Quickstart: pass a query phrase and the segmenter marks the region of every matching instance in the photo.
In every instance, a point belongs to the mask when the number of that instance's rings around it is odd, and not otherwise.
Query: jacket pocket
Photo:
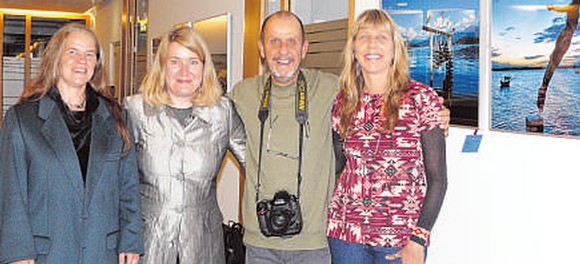
[[[107,234],[106,242],[107,246],[106,244],[108,250],[113,250],[117,248],[118,247],[118,243],[120,230],[118,229],[114,231]]]
[[[32,230],[34,236],[45,237],[49,237],[50,235],[49,221],[51,218],[49,208],[49,201],[51,194],[50,188],[53,183],[49,182],[47,175],[55,175],[48,171],[47,173],[41,176],[33,176],[34,178],[29,180],[28,203],[28,213]]]
[[[120,159],[122,155],[120,152],[110,152],[105,154],[105,160],[108,161],[116,161],[120,160]]]
[[[33,238],[36,251],[37,251],[37,254],[45,255],[49,254],[50,250],[51,244],[50,238],[45,236],[34,236],[34,238]]]

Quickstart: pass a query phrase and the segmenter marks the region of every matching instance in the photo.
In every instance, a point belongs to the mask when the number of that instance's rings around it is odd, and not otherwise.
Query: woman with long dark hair
[[[58,30],[46,47],[40,67],[39,76],[24,90],[18,103],[8,110],[0,136],[0,263],[35,263],[60,264],[65,263],[107,263],[136,264],[143,249],[137,164],[123,110],[111,95],[105,85],[102,49],[93,31],[81,24],[71,23]]]

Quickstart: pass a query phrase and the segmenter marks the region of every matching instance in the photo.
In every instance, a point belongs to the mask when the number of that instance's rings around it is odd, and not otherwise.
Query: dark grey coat
[[[80,166],[70,134],[59,109],[50,97],[46,96],[39,101],[17,104],[8,110],[0,135],[0,264],[25,259],[36,259],[36,264],[89,263],[117,263],[119,252],[143,253],[143,248],[138,180],[134,148],[127,154],[123,153],[123,142],[116,130],[114,120],[101,97],[98,107],[93,114],[89,160],[86,183],[82,179]]]

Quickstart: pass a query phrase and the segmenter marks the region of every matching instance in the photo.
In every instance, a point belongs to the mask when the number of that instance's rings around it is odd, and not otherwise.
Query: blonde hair
[[[172,101],[168,94],[164,75],[166,62],[168,58],[169,45],[174,42],[179,44],[198,55],[203,64],[203,75],[201,84],[197,94],[192,100],[193,104],[197,106],[211,106],[218,103],[222,94],[222,89],[217,78],[214,65],[207,45],[200,35],[193,29],[189,27],[180,27],[167,32],[162,38],[160,43],[151,68],[143,80],[140,87],[143,98],[146,103],[153,106],[166,105],[170,105]]]
[[[382,123],[381,130],[387,132],[391,132],[394,128],[398,119],[400,100],[407,88],[409,77],[407,48],[397,28],[396,24],[384,10],[372,9],[365,11],[359,15],[354,23],[351,35],[348,40],[343,53],[344,66],[340,78],[341,94],[339,110],[340,121],[339,132],[342,138],[346,138],[350,127],[352,126],[352,119],[355,112],[359,110],[364,92],[365,83],[361,67],[359,63],[355,58],[354,43],[360,31],[367,28],[384,28],[391,35],[394,46],[394,55],[391,69],[388,73],[390,82],[387,88],[387,92],[383,98],[383,107],[380,112],[386,121]]]

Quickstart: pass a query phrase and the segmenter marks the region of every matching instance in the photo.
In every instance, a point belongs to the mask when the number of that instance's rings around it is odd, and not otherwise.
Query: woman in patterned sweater
[[[438,113],[442,107],[433,88],[409,79],[408,57],[405,45],[392,20],[383,10],[367,10],[360,15],[355,22],[352,33],[344,52],[345,65],[340,79],[341,91],[337,96],[332,115],[333,128],[344,141],[344,151],[347,161],[344,170],[340,176],[329,207],[328,237],[334,264],[349,263],[400,263],[409,264],[424,263],[430,233],[441,207],[446,190],[447,182],[445,154],[445,141],[443,132],[438,126]]]

